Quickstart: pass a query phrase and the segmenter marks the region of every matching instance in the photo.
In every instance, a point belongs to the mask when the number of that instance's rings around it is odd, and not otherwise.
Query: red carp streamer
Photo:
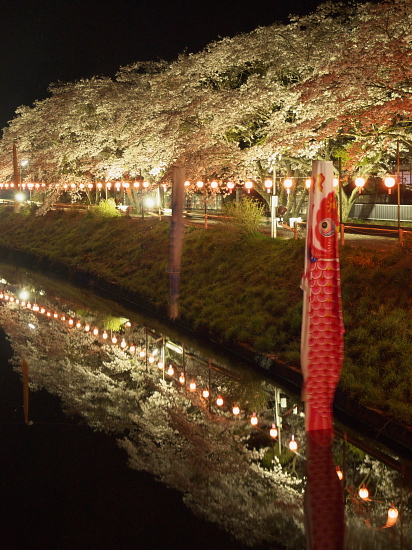
[[[343,326],[340,285],[340,269],[338,249],[338,232],[339,222],[335,194],[333,187],[333,162],[313,161],[312,182],[309,194],[307,217],[306,250],[305,266],[302,282],[302,288],[304,292],[302,321],[301,362],[304,381],[302,396],[305,403],[306,431],[332,429],[332,406],[335,390],[339,380],[343,356]]]

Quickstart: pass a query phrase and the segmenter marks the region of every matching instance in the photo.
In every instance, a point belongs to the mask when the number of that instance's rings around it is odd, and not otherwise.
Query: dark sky
[[[232,36],[240,32],[250,32],[256,27],[269,25],[277,21],[286,21],[289,13],[306,14],[312,12],[322,0],[99,0],[3,0],[0,4],[0,129],[13,117],[16,108],[22,104],[31,105],[34,100],[47,98],[47,86],[53,82],[74,80],[95,75],[103,75],[113,77],[120,67],[139,60],[174,59],[182,51],[197,52],[212,41],[225,36]]]

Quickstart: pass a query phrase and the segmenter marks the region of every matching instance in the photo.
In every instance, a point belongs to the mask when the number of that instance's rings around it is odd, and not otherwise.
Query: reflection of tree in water
[[[302,502],[304,459],[275,444],[262,431],[252,429],[247,418],[234,418],[230,408],[233,402],[240,403],[243,410],[257,410],[262,421],[269,423],[273,414],[273,389],[269,383],[254,380],[247,384],[218,368],[212,370],[213,390],[225,395],[227,402],[221,409],[210,407],[199,392],[190,392],[168,377],[155,366],[147,369],[146,361],[117,347],[106,344],[80,329],[68,329],[66,325],[39,316],[28,310],[10,304],[0,309],[0,318],[9,335],[16,354],[16,366],[20,366],[21,357],[25,355],[30,367],[31,388],[44,387],[51,393],[59,395],[67,412],[83,416],[92,427],[117,435],[120,446],[128,452],[130,466],[149,472],[167,485],[181,491],[187,504],[197,513],[221,525],[239,539],[252,545],[263,544],[294,549],[304,546],[304,536]],[[347,498],[346,513],[348,548],[358,548],[360,541],[365,549],[388,548],[387,544],[399,539],[399,524],[382,532],[365,525],[365,509],[372,527],[383,525],[380,508],[375,501],[379,498],[385,501],[400,489],[399,475],[346,443],[345,483]],[[287,434],[295,433],[302,444],[298,452],[304,454],[303,422],[299,414],[284,410],[283,429]],[[199,386],[209,384],[208,369],[187,353],[186,371],[195,377]],[[354,490],[365,478],[370,486],[374,500],[371,504],[359,502]],[[410,517],[411,491],[403,488],[404,516]],[[141,328],[132,326],[128,329],[143,345],[146,334]],[[343,465],[343,442],[335,441],[335,455]],[[411,527],[404,521],[403,535],[405,542],[411,539]],[[181,361],[181,354],[169,349],[169,360]],[[37,328],[30,330],[29,323]]]

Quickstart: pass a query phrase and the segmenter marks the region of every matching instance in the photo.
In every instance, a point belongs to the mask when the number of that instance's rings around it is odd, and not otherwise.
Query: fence
[[[349,215],[350,218],[390,221],[398,221],[398,206],[395,204],[365,204],[357,204],[353,205]],[[404,222],[412,222],[412,205],[400,205],[400,220]]]

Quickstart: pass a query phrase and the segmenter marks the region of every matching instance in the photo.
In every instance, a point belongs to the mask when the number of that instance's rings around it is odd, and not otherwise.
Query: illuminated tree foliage
[[[295,215],[300,207],[304,181],[313,158],[342,159],[346,184],[358,173],[383,175],[390,168],[398,139],[403,156],[408,155],[412,143],[410,130],[412,37],[412,4],[406,0],[388,0],[377,4],[325,3],[308,16],[290,18],[290,23],[258,28],[253,32],[219,40],[195,54],[182,54],[173,62],[139,62],[120,69],[115,79],[96,77],[76,82],[55,84],[50,87],[51,98],[17,109],[16,116],[5,130],[0,145],[0,178],[8,182],[12,177],[12,143],[16,141],[20,155],[30,160],[26,178],[50,183],[111,181],[142,176],[153,184],[169,180],[172,165],[177,161],[184,162],[189,179],[231,179],[240,183],[251,177],[259,194],[266,197],[263,181],[269,175],[294,176],[296,184],[287,198],[289,212]]]

